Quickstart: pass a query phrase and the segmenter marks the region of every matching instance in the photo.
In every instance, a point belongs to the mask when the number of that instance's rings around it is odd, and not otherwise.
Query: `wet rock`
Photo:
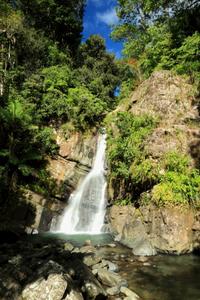
[[[96,251],[95,247],[93,246],[84,246],[80,248],[79,251],[79,252],[84,253],[95,253]]]
[[[92,246],[92,244],[91,240],[85,240],[84,245],[85,246]]]
[[[43,278],[41,278],[34,282],[26,286],[22,293],[22,300],[28,300],[26,299],[36,300],[40,299],[41,300],[47,300],[45,299],[52,300],[59,300],[63,299],[63,296],[68,285],[62,274],[50,274],[47,279]]]
[[[103,284],[110,287],[116,287],[127,286],[127,282],[126,280],[121,278],[121,276],[113,272],[110,272],[104,269],[99,269],[97,273],[98,278],[102,283]]]
[[[101,263],[101,257],[94,255],[86,255],[83,260],[83,261],[86,265],[91,267],[92,266],[97,265],[100,261]]]
[[[109,271],[114,272],[118,272],[119,270],[119,268],[116,263],[115,265],[113,262],[106,260],[102,260],[102,264],[105,266],[107,266]]]
[[[72,251],[74,248],[74,246],[70,243],[68,242],[64,244],[64,250],[68,251]]]
[[[130,300],[138,300],[140,298],[137,294],[126,287],[121,287],[120,290],[120,292],[124,294],[128,297],[127,300],[129,299]]]

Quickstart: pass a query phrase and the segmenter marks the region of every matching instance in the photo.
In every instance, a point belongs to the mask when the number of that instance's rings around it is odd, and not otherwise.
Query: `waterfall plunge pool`
[[[99,245],[101,246],[106,245],[113,242],[113,239],[111,235],[107,233],[95,234],[84,234],[86,233],[80,234],[82,233],[74,234],[67,234],[60,232],[45,232],[47,233],[43,233],[35,234],[28,237],[34,242],[37,242],[41,240],[58,241],[64,241],[72,243],[74,246],[78,246],[79,247],[83,246],[85,242],[89,240],[93,246],[97,246]]]

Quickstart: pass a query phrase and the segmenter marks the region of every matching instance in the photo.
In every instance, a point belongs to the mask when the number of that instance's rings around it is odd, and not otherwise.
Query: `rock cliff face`
[[[193,159],[194,166],[200,167],[200,156],[199,152],[200,140],[199,113],[198,108],[194,94],[194,87],[183,78],[175,75],[168,71],[154,72],[151,77],[140,85],[133,93],[129,102],[118,107],[116,111],[127,111],[131,112],[135,115],[152,115],[158,119],[158,125],[148,137],[145,141],[144,146],[145,151],[152,160],[156,162],[165,153],[171,151],[176,151],[185,154],[189,154]],[[132,248],[134,254],[143,255],[151,255],[157,252],[178,254],[191,252],[194,248],[200,248],[200,217],[199,212],[187,211],[183,211],[178,208],[157,208],[154,206],[142,207],[138,210],[132,206],[117,206],[113,205],[109,212],[110,223],[112,232],[117,235],[117,239]],[[113,189],[109,185],[109,197],[113,201]],[[118,189],[120,194],[120,186]]]
[[[185,210],[178,208],[158,208],[154,206],[142,207],[139,210],[132,206],[112,206],[110,210],[110,223],[114,234],[119,241],[131,248],[132,248],[135,255],[153,255],[157,253],[174,254],[180,254],[189,253],[200,248],[200,214],[191,210]]]
[[[92,166],[93,159],[96,149],[97,140],[97,136],[92,134],[84,136],[79,133],[74,133],[71,137],[66,140],[62,135],[58,134],[57,137],[57,143],[60,147],[59,154],[56,158],[49,161],[49,168],[52,176],[55,178],[58,185],[61,186],[61,194],[57,196],[60,199],[64,199],[66,202],[71,193],[77,186],[80,181],[88,172]]]
[[[75,190],[80,181],[84,178],[89,171],[92,165],[94,155],[96,150],[97,138],[96,134],[92,134],[85,136],[75,132],[71,137],[66,140],[59,132],[57,135],[57,142],[60,147],[59,154],[55,159],[49,160],[49,169],[52,176],[55,180],[57,185],[59,188],[59,192],[54,199],[47,199],[35,193],[31,192],[28,193],[28,198],[35,211],[35,218],[32,226],[28,230],[36,229],[40,231],[47,231],[56,223],[58,218],[62,213],[67,204],[71,192]]]
[[[200,129],[197,123],[200,121],[198,108],[194,94],[194,87],[181,77],[174,75],[169,71],[154,72],[149,79],[145,81],[133,92],[128,110],[136,115],[147,114],[158,118],[159,124],[154,130],[146,142],[146,151],[151,157],[156,159],[166,152],[171,151],[179,151],[183,153],[192,155],[197,165],[199,164],[199,155],[197,150],[200,140]]]

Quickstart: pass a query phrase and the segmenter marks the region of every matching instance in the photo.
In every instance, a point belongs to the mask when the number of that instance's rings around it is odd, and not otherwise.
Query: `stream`
[[[32,238],[36,240],[41,238],[50,239],[66,240],[77,246],[83,245],[86,240],[90,240],[92,244],[96,247],[96,254],[115,263],[119,266],[119,272],[122,277],[127,280],[129,288],[141,297],[142,300],[200,300],[200,257],[195,255],[184,255],[180,256],[164,255],[159,255],[151,257],[140,257],[134,256],[129,248],[115,242],[116,247],[109,247],[113,242],[112,237],[108,234],[91,235],[87,234],[68,235],[61,233],[46,233],[41,235],[36,235]]]

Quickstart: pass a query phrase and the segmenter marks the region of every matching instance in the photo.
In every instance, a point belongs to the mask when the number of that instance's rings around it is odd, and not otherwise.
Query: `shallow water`
[[[144,300],[200,300],[200,256],[190,255],[177,256],[163,255],[145,258],[148,260],[143,262],[132,254],[131,250],[119,244],[114,248],[105,246],[108,244],[113,242],[112,238],[109,234],[89,235],[73,235],[57,234],[47,233],[49,234],[37,235],[33,239],[56,239],[69,241],[75,245],[80,246],[84,244],[85,240],[91,240],[93,245],[98,245],[101,247],[97,247],[97,254],[101,255],[106,258],[118,264],[120,272],[123,278],[127,279],[129,288],[135,292]]]

